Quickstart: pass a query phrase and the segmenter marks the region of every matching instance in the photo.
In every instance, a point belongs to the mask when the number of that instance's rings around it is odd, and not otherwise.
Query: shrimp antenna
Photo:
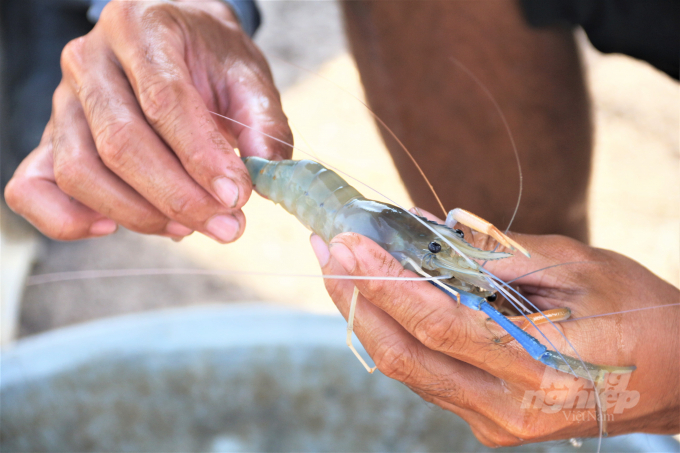
[[[603,317],[612,315],[629,313],[643,311],[653,309],[671,307],[676,306],[680,306],[680,303],[673,303],[669,304],[666,304],[646,307],[642,307],[626,310],[615,312],[593,315],[567,319],[560,322],[563,323],[577,321],[587,319]]]
[[[524,274],[506,282],[508,285],[518,280],[533,274],[549,269],[566,265],[578,264],[593,263],[588,261],[574,261],[572,262],[568,262],[560,263],[544,267]]]
[[[71,271],[50,273],[28,276],[25,287],[54,283],[101,278],[115,278],[149,276],[188,275],[248,275],[277,277],[314,278],[348,280],[381,280],[404,281],[431,281],[447,279],[447,276],[417,277],[387,277],[335,275],[300,274],[254,271],[247,271],[183,268],[143,268],[139,269],[114,269]]]
[[[483,91],[491,101],[498,113],[505,128],[511,144],[516,160],[519,176],[519,190],[517,202],[511,218],[504,232],[507,234],[517,214],[523,194],[523,174],[518,151],[515,140],[508,123],[506,117],[495,98],[483,82],[470,70],[460,61],[454,57],[449,57],[451,61],[467,74]]]
[[[445,216],[447,215],[447,211],[432,184],[412,154],[405,145],[385,122],[368,106],[366,102],[356,95],[329,78],[310,70],[279,58],[275,56],[268,56],[270,58],[291,66],[295,68],[313,75],[333,85],[338,89],[349,95],[362,104],[373,117],[389,134],[398,144],[410,159],[420,174],[437,201]]]

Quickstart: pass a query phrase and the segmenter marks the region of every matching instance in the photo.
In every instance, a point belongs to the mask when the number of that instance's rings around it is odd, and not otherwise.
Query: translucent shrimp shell
[[[327,242],[338,234],[345,232],[355,232],[370,238],[401,262],[407,257],[430,270],[435,270],[424,263],[425,258],[431,254],[428,249],[430,242],[437,240],[438,236],[411,215],[402,209],[389,204],[367,199],[338,175],[317,162],[308,160],[294,161],[290,160],[272,161],[255,157],[245,157],[244,162],[249,171],[255,190],[261,195],[282,206],[290,213],[297,217],[300,222]],[[450,251],[439,255],[445,255],[448,262],[447,273],[458,278],[456,286],[465,290],[472,290],[474,286],[490,289],[482,274],[463,257]],[[431,224],[430,226],[445,235],[467,254],[480,259],[496,259],[510,255],[476,249],[443,225]],[[448,248],[443,242],[441,247]]]

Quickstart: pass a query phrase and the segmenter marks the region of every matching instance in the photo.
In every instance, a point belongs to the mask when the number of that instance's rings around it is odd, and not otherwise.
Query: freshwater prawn
[[[505,247],[530,255],[524,248],[488,222],[462,209],[455,209],[450,212],[444,225],[414,215],[398,207],[366,198],[337,174],[316,162],[305,160],[270,161],[256,157],[244,157],[244,162],[258,193],[283,207],[327,243],[338,234],[349,232],[362,234],[375,242],[387,251],[405,267],[425,277],[440,276],[433,283],[454,297],[458,303],[483,312],[504,329],[536,360],[555,369],[564,370],[565,366],[576,376],[599,381],[605,373],[629,373],[636,367],[626,367],[595,365],[548,349],[533,337],[518,327],[488,302],[495,300],[497,291],[516,302],[525,311],[529,311],[512,293],[490,278],[475,260],[495,260],[513,256],[507,253],[477,249],[465,240],[463,231],[451,228],[458,222],[473,229],[490,235]],[[347,344],[366,369],[371,373],[376,369],[368,366],[350,342],[358,291],[355,287],[350,309]],[[541,311],[526,320],[532,326],[540,319],[566,319],[570,313],[558,308],[545,316]]]

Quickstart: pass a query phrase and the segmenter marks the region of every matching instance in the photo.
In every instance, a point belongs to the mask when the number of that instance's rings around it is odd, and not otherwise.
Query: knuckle
[[[488,433],[482,433],[476,430],[473,430],[473,433],[480,443],[487,447],[492,448],[508,447],[517,446],[526,443],[505,433],[500,433],[495,431]]]
[[[74,219],[69,217],[57,222],[58,221],[53,221],[42,230],[43,233],[53,239],[64,241],[70,241],[80,239],[87,236],[86,232],[81,224]]]
[[[92,124],[92,128],[95,130],[101,129],[108,122],[116,120],[116,114],[120,113],[113,110],[111,104],[111,98],[106,96],[102,90],[94,84],[84,83],[77,94],[81,103],[84,112],[87,118],[89,118]]]
[[[25,196],[26,190],[25,184],[30,184],[24,177],[14,177],[8,183],[5,189],[5,199],[8,207],[17,213],[23,216],[37,228],[46,236],[56,240],[68,241],[79,239],[85,237],[82,226],[77,221],[70,217],[62,220],[42,218],[40,214],[35,212],[31,209],[25,209],[30,200],[27,200]]]
[[[193,204],[191,195],[178,190],[177,192],[171,193],[167,198],[167,207],[171,218],[176,218],[185,216],[190,210],[190,206]]]
[[[199,177],[206,175],[206,171],[214,170],[207,164],[210,160],[211,154],[210,150],[205,149],[199,150],[192,149],[190,152],[185,152],[179,153],[182,164],[189,174]]]
[[[68,42],[62,50],[60,62],[61,68],[64,75],[70,75],[78,72],[82,62],[81,55],[84,43],[85,37],[79,37]]]
[[[478,421],[474,421],[470,423],[473,435],[477,438],[479,442],[488,447],[493,448],[518,446],[527,443],[527,439],[522,439],[512,435],[497,424],[488,424]]]
[[[169,219],[159,212],[150,212],[145,214],[141,214],[136,217],[129,218],[125,223],[121,223],[124,227],[132,231],[143,234],[157,234],[165,232],[165,228]]]
[[[385,298],[389,298],[391,294],[392,290],[390,285],[387,285],[385,280],[376,279],[376,280],[370,279],[372,280],[366,280],[362,288],[362,291],[367,298],[370,299],[376,298],[378,296]]]
[[[524,417],[510,417],[503,421],[502,427],[509,436],[497,435],[497,439],[493,439],[500,445],[507,446],[517,445],[521,439],[524,441],[530,441],[538,438],[546,434],[540,432],[540,426],[542,425],[531,417],[532,421]]]
[[[54,166],[54,171],[55,181],[58,187],[65,193],[70,195],[74,193],[76,188],[77,183],[79,180],[80,168],[76,160],[66,158],[62,153],[55,155]]]
[[[134,134],[132,130],[132,121],[126,120],[116,119],[100,127],[95,135],[95,144],[99,154],[105,164],[114,171],[122,169],[127,167],[130,156],[129,150],[133,148],[133,142],[132,138]]]
[[[23,195],[26,191],[22,187],[25,181],[22,177],[15,174],[6,185],[4,193],[5,200],[9,208],[13,211],[19,213],[20,209],[23,205]]]
[[[382,340],[379,345],[373,356],[373,360],[380,371],[388,377],[403,382],[409,381],[415,370],[415,364],[412,353],[407,346],[400,342],[389,342]]]
[[[458,344],[460,339],[460,329],[454,318],[435,310],[419,315],[417,320],[414,325],[412,331],[415,337],[425,346],[430,349],[437,351],[447,351],[454,347],[454,345]]]
[[[214,200],[208,193],[197,194],[195,190],[178,189],[170,192],[165,196],[167,210],[170,217],[174,219],[187,219],[191,216],[191,222],[187,221],[187,226],[194,224],[203,223],[210,215],[214,214],[213,204]]]
[[[164,129],[180,114],[182,104],[181,100],[186,88],[183,82],[174,77],[161,77],[159,76],[140,87],[139,94],[139,99],[140,105],[147,119],[154,127]]]

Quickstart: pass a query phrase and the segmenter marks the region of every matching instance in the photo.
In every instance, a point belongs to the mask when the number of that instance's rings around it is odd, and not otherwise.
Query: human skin
[[[240,237],[246,224],[241,208],[252,193],[250,178],[233,147],[238,146],[242,154],[277,159],[289,157],[292,149],[262,134],[268,134],[291,144],[293,140],[268,65],[223,1],[115,1],[107,5],[92,32],[67,44],[61,59],[63,78],[53,97],[53,113],[38,147],[24,160],[5,189],[6,204],[34,224],[43,234],[58,240],[72,240],[111,234],[120,225],[136,232],[182,238],[196,230],[226,244]],[[216,117],[210,111],[218,112],[246,124],[252,129]]]
[[[523,173],[523,197],[512,229],[531,234],[561,234],[587,242],[587,198],[592,142],[590,106],[573,32],[566,28],[531,29],[526,23],[516,1],[455,1],[443,0],[383,2],[358,0],[342,2],[348,36],[370,106],[408,148],[433,184],[446,208],[462,207],[504,228],[509,222],[517,202],[519,187],[517,164],[508,134],[493,103],[473,77],[477,78],[498,102],[516,142]],[[441,212],[430,191],[406,154],[390,135],[381,130],[386,144],[415,204],[432,212]],[[455,63],[454,59],[464,65],[469,74]]]
[[[292,143],[292,138],[265,60],[221,1],[176,2],[111,2],[92,32],[70,43],[62,53],[63,79],[54,96],[53,113],[40,145],[21,165],[4,192],[8,205],[53,239],[72,240],[112,233],[119,224],[134,231],[180,238],[196,230],[225,243],[240,237],[246,222],[240,209],[251,193],[250,180],[231,146],[237,144],[243,154],[274,158],[289,157],[291,149],[264,136],[260,131]],[[513,228],[536,234],[558,233],[587,241],[586,195],[590,166],[591,131],[588,99],[572,34],[566,30],[533,30],[525,25],[515,2],[432,2],[343,2],[348,33],[370,104],[406,144],[443,197],[444,206],[461,206],[501,226],[510,221],[519,190],[515,157],[497,111],[482,89],[450,60],[454,57],[465,65],[496,97],[515,137],[524,174],[523,197]],[[389,137],[385,140],[415,202],[434,211],[433,197],[405,155]],[[216,118],[209,109],[242,121],[259,132]]]
[[[246,224],[240,209],[251,194],[250,178],[231,147],[237,144],[243,154],[274,158],[289,157],[290,149],[258,132],[215,118],[208,110],[217,111],[292,144],[292,138],[266,63],[222,1],[131,2],[109,4],[93,32],[66,47],[62,60],[64,77],[54,97],[53,114],[39,146],[21,165],[5,191],[6,203],[53,239],[71,240],[111,234],[119,224],[134,231],[180,238],[196,230],[225,243],[238,238]],[[525,198],[515,227],[531,233],[560,233],[586,239],[585,195],[589,170],[590,132],[588,103],[572,35],[562,30],[530,31],[522,22],[514,2],[455,2],[426,2],[344,2],[350,37],[371,104],[414,152],[450,207],[465,199],[465,207],[500,224],[508,220],[516,197],[515,161],[498,117],[479,87],[463,75],[453,83],[448,56],[453,55],[481,79],[496,96],[516,137],[525,175]],[[513,397],[537,386],[542,365],[528,359],[515,343],[503,347],[491,342],[493,331],[481,314],[453,306],[451,300],[426,283],[384,284],[357,281],[363,295],[358,306],[356,332],[385,374],[403,381],[424,398],[465,417],[482,443],[497,445],[597,434],[594,424],[575,424],[537,412],[520,413]],[[609,427],[613,434],[631,431],[677,432],[677,313],[662,309],[566,324],[565,331],[589,361],[638,367],[628,387],[641,392],[641,401]],[[563,266],[523,280],[523,286],[542,307],[570,306],[577,316],[677,301],[678,291],[626,258],[560,237],[520,236],[535,256],[530,262],[520,257],[490,266],[500,277],[511,278],[549,263],[590,260],[596,264]],[[333,240],[333,256],[341,257],[343,244],[356,259],[350,274],[395,275],[406,271],[367,239],[345,234]],[[388,143],[416,201],[431,208],[429,195],[393,145]],[[353,283],[328,281],[328,288],[345,317]],[[343,267],[314,241],[325,273],[343,273]],[[493,360],[480,360],[479,350],[493,352]],[[447,36],[434,39],[427,31],[446,31]],[[512,393],[498,392],[501,378]],[[478,9],[492,4],[501,9]],[[442,318],[424,316],[442,312]]]
[[[403,281],[325,279],[326,288],[340,311],[347,318],[354,285],[360,290],[354,321],[354,332],[382,373],[403,383],[424,399],[460,416],[469,424],[478,440],[488,446],[512,446],[541,441],[599,436],[594,409],[547,413],[542,406],[520,409],[525,392],[539,390],[547,367],[532,359],[515,341],[504,345],[493,341],[506,333],[481,313],[457,305],[454,299],[427,282]],[[593,248],[565,236],[510,235],[529,250],[533,257],[518,256],[488,263],[487,268],[506,282],[538,269],[561,263],[571,263],[528,275],[515,283],[528,298],[541,309],[569,307],[574,318],[646,307],[671,306],[557,324],[584,360],[603,365],[636,366],[624,391],[640,393],[638,403],[617,415],[614,404],[609,405],[608,431],[610,435],[638,432],[672,434],[680,431],[679,341],[680,325],[679,307],[680,291],[632,260],[610,251]],[[312,236],[312,245],[325,275],[417,277],[369,239],[353,233],[345,233],[333,238],[329,247],[317,236]],[[577,356],[552,326],[544,325],[540,329],[563,354]],[[488,249],[495,247],[494,241],[462,227],[474,245]],[[561,373],[566,386],[573,378]],[[528,333],[542,338],[532,327]]]

